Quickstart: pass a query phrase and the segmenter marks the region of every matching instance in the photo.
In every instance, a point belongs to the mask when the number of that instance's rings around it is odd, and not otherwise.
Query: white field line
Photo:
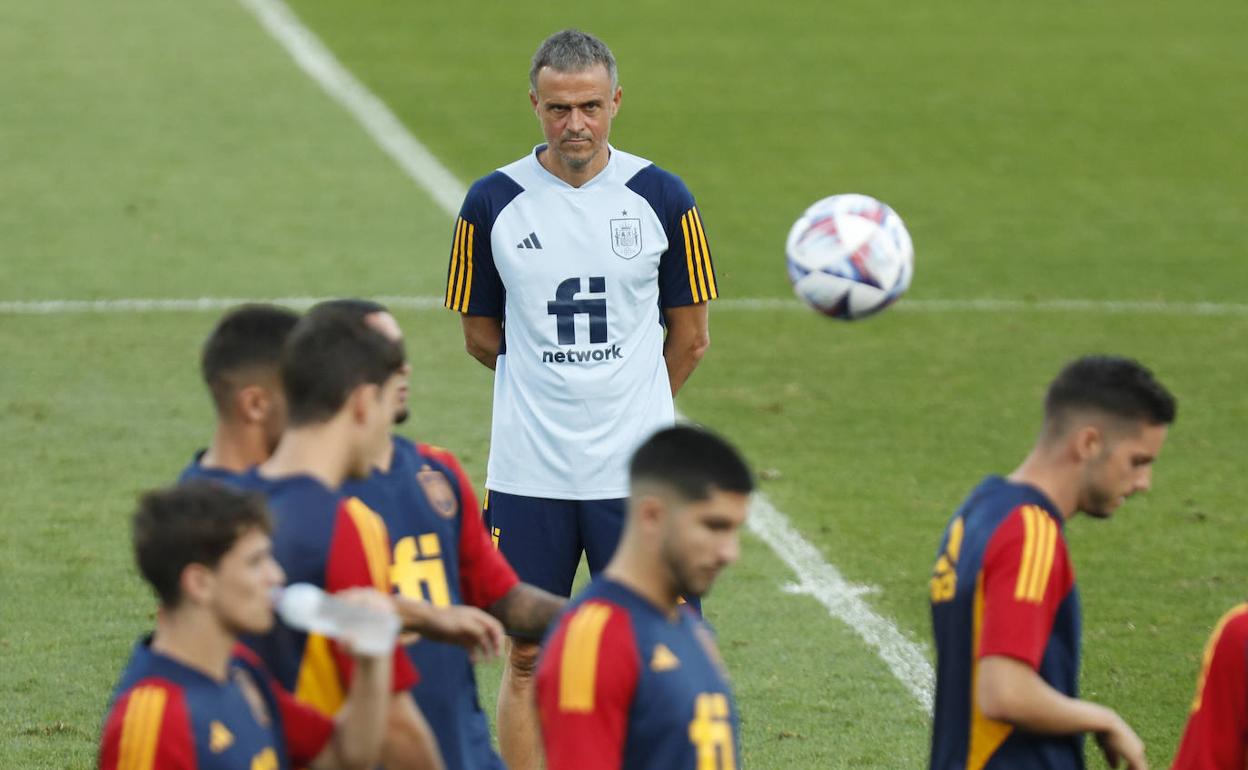
[[[1248,303],[1185,302],[1071,299],[1027,300],[983,298],[963,299],[933,299],[902,300],[889,309],[889,313],[1020,313],[1029,312],[1107,314],[1150,314],[1174,316],[1248,316]],[[200,312],[224,310],[248,302],[270,303],[302,310],[330,297],[294,296],[290,297],[269,297],[128,298],[91,300],[65,299],[0,301],[0,315],[44,315],[98,313],[170,312]],[[789,311],[810,312],[795,298],[728,298],[715,301],[712,306],[715,312]],[[434,296],[379,296],[371,298],[398,310],[430,310],[444,307],[442,298]]]
[[[419,185],[428,191],[449,214],[456,214],[465,189],[379,100],[354,78],[280,0],[241,0],[289,51],[304,70],[349,111]],[[910,690],[929,713],[932,707],[934,674],[922,647],[903,636],[893,623],[873,611],[859,596],[859,590],[851,586],[798,533],[787,517],[774,507],[761,494],[755,499],[751,527],[797,575],[800,587],[825,605],[831,614],[845,622],[874,647],[905,687]]]

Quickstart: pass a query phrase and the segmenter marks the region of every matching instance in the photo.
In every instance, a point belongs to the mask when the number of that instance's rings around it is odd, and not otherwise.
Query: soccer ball
[[[855,320],[877,313],[898,299],[909,287],[913,271],[913,244],[901,218],[888,206],[866,195],[842,194],[822,199],[809,207],[790,229],[786,245],[788,275],[796,294],[811,307],[833,318]]]

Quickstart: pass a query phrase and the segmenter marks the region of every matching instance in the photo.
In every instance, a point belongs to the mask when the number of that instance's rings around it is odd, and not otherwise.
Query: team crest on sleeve
[[[642,247],[641,238],[641,220],[637,218],[619,218],[610,220],[612,250],[618,256],[624,259],[632,259],[640,253]]]
[[[445,518],[453,518],[457,513],[458,501],[450,484],[444,475],[426,465],[416,473],[416,477],[431,505],[438,514]]]

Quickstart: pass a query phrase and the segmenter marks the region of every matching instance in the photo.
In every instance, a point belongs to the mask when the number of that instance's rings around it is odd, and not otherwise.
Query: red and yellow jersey
[[[1234,607],[1220,619],[1205,648],[1200,676],[1189,719],[1172,770],[1244,770],[1248,765],[1248,602]]]
[[[252,652],[241,646],[236,649],[225,681],[216,681],[201,672],[151,650],[147,642],[139,642],[121,678],[102,732],[98,767],[102,770],[283,770],[308,764],[323,750],[333,733],[335,723],[317,710],[300,703],[275,681]]]
[[[1073,568],[1063,536],[1063,518],[1047,497],[1033,487],[990,476],[975,489],[947,525],[929,585],[937,659],[937,680],[930,770],[1083,770],[1082,735],[1038,735],[986,717],[979,708],[975,695],[978,661],[989,656],[1004,656],[1027,663],[1049,685],[1065,695],[1077,698],[1080,649],[1080,612]]]
[[[343,497],[309,476],[293,476],[270,480],[253,471],[237,478],[236,485],[263,493],[274,516],[273,549],[289,583],[309,582],[331,593],[355,587],[371,587],[389,593],[389,537],[383,520],[359,499]],[[281,683],[303,701],[330,715],[336,713],[344,701],[352,670],[352,659],[328,638],[293,629],[278,621],[272,631],[260,637],[245,637],[243,641],[256,652]],[[395,646],[393,688],[397,692],[410,688],[418,679],[416,671],[401,646]]]
[[[620,583],[599,577],[566,610],[544,644],[537,675],[537,698],[548,770],[619,770],[623,768],[663,768],[667,770],[734,770],[740,766],[737,711],[732,692],[709,629],[693,612],[682,606],[674,619]]]

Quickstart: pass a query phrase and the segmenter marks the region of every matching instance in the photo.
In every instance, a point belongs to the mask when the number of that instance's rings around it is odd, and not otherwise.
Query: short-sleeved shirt
[[[285,572],[288,584],[311,583],[330,593],[352,588],[369,587],[388,592],[389,540],[385,525],[379,516],[358,499],[345,497],[310,476],[298,475],[270,480],[255,469],[236,478],[236,487],[264,493],[275,522],[272,538],[274,555]],[[351,658],[334,642],[318,634],[308,634],[285,625],[279,618],[270,632],[262,636],[243,636],[243,642],[253,649],[280,683],[297,697],[328,715],[335,714],[344,701],[353,666]],[[394,657],[393,688],[396,693],[411,687],[419,678],[402,646],[396,646]]]
[[[153,651],[144,639],[136,647],[120,680],[104,723],[99,756],[100,770],[283,770],[308,764],[323,750],[333,733],[334,722],[314,709],[298,702],[275,680],[252,653],[239,644],[230,660],[227,679],[220,682],[197,670]]]
[[[1173,770],[1243,770],[1248,764],[1248,604],[1240,604],[1225,614],[1215,628],[1204,651],[1202,667],[1190,716],[1173,765]]]
[[[934,770],[1083,770],[1083,735],[1039,735],[985,717],[975,699],[977,661],[989,656],[1004,656],[1026,663],[1049,685],[1064,695],[1077,698],[1080,655],[1080,612],[1074,572],[1063,536],[1064,518],[1053,503],[1040,490],[999,477],[988,477],[973,491],[946,526],[929,586],[937,657],[937,677],[930,767]]]
[[[672,398],[663,353],[662,310],[704,302],[718,297],[718,287],[699,210],[683,181],[649,161],[613,148],[604,170],[580,187],[573,187],[546,170],[537,159],[543,147],[475,182],[468,192],[456,223],[444,305],[463,314],[503,318],[503,340],[496,367],[491,445],[486,484],[488,489],[528,497],[587,500],[627,497],[627,463],[634,449],[656,430],[674,423]]]
[[[544,644],[537,673],[537,700],[549,770],[619,770],[623,768],[663,768],[667,770],[730,770],[740,767],[738,715],[733,695],[710,630],[697,615],[681,606],[674,618],[618,582],[599,577],[567,609]]]
[[[440,607],[462,604],[485,608],[499,600],[519,582],[514,571],[495,548],[482,523],[481,512],[470,481],[455,456],[447,450],[393,436],[393,457],[388,471],[375,470],[368,479],[348,481],[342,493],[355,496],[382,516],[393,542],[389,572],[390,586],[403,596],[426,601]],[[411,691],[438,740],[448,770],[501,770],[502,764],[491,745],[488,722],[477,700],[477,687],[470,658],[462,647],[422,639],[406,646],[409,657],[421,673],[421,680]]]

